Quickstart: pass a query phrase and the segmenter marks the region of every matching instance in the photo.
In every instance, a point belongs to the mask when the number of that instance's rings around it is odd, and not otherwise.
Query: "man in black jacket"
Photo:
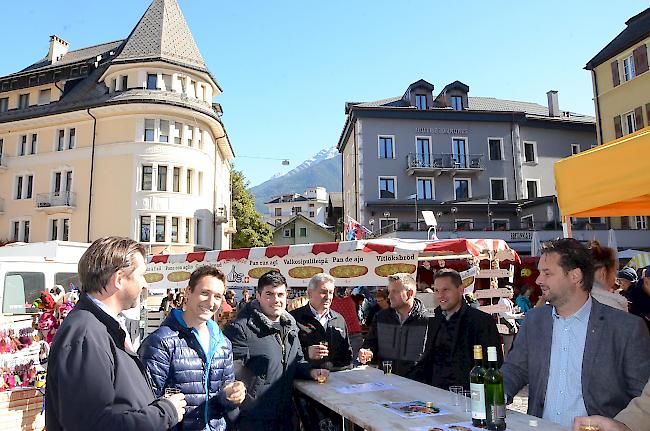
[[[425,382],[432,385],[446,390],[451,386],[462,386],[469,390],[469,374],[473,366],[473,345],[482,345],[484,352],[483,358],[487,358],[487,346],[496,346],[499,366],[503,360],[501,342],[496,325],[495,319],[490,315],[468,305],[464,299],[464,289],[460,274],[452,269],[441,269],[436,273],[434,281],[434,294],[439,305],[434,311],[434,318],[430,320],[429,336],[426,352],[418,365],[419,373]]]
[[[398,375],[419,380],[416,365],[421,358],[428,338],[428,323],[431,313],[425,309],[421,302],[415,298],[416,290],[416,281],[408,274],[396,274],[388,277],[388,290],[391,308],[379,311],[374,318],[368,334],[358,355],[360,363],[365,363],[374,359],[379,363],[386,360],[392,361],[392,372]]]
[[[48,363],[46,394],[46,429],[50,431],[101,430],[140,431],[166,430],[174,426],[183,418],[185,402],[183,393],[156,400],[142,363],[134,352],[121,315],[122,311],[136,307],[142,289],[146,286],[145,275],[144,247],[129,238],[106,237],[96,240],[79,260],[78,271],[82,286],[80,300],[64,321],[53,342]]]
[[[293,383],[294,378],[312,379],[317,380],[319,375],[327,376],[329,372],[324,369],[313,369],[303,356],[295,320],[286,310],[286,280],[278,271],[270,271],[260,277],[257,288],[256,299],[245,306],[234,321],[224,329],[224,333],[230,340],[232,344],[236,378],[245,383],[247,391],[246,398],[240,408],[240,415],[236,426],[239,431],[290,431],[294,429],[292,401]]]
[[[308,303],[290,312],[295,319],[299,330],[299,337],[304,355],[313,366],[335,371],[351,368],[352,351],[349,340],[346,322],[342,315],[330,309],[335,289],[335,280],[331,275],[320,273],[311,278],[307,290]],[[296,394],[296,401],[304,429],[339,429],[336,424],[341,421],[339,415],[307,397]]]
[[[350,368],[352,355],[345,319],[341,315],[330,308],[335,288],[335,279],[327,274],[317,274],[310,280],[307,290],[307,294],[309,301],[305,306],[292,310],[291,315],[295,318],[299,331],[299,337],[304,355],[312,365],[334,371]]]

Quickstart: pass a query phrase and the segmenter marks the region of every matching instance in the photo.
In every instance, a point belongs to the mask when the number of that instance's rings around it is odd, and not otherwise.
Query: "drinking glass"
[[[322,368],[317,371],[317,382],[320,384],[324,384],[327,380],[327,376],[322,372]]]
[[[454,385],[449,387],[449,391],[453,393],[453,398],[454,404],[455,406],[459,406],[461,401],[460,396],[460,392],[463,391],[463,387]]]
[[[464,411],[467,412],[471,412],[471,391],[467,390],[463,390],[460,392],[461,398],[461,407],[464,407]]]
[[[384,373],[385,374],[389,375],[392,374],[392,370],[393,362],[391,361],[382,361],[382,369]]]

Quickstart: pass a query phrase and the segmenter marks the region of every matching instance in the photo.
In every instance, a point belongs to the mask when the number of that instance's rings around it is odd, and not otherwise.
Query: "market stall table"
[[[384,430],[397,431],[427,430],[432,427],[453,423],[458,423],[471,421],[471,413],[465,412],[463,406],[454,406],[453,393],[395,375],[385,375],[380,369],[364,366],[350,370],[332,373],[324,385],[313,381],[295,380],[295,386],[297,390],[339,414],[345,419],[346,429],[351,429],[349,423],[354,423],[370,431],[380,431]],[[430,417],[403,418],[381,404],[385,403],[413,401],[433,402],[431,403],[449,413]],[[524,414],[508,410],[506,420],[508,429],[513,431],[534,430],[554,431],[566,429],[557,424]],[[366,384],[377,383],[387,385],[389,389],[366,392],[348,393],[339,392],[343,388],[353,389],[352,385]],[[537,420],[537,426],[529,426],[529,420]]]

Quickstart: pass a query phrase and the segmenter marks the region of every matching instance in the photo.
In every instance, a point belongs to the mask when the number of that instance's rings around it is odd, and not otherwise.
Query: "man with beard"
[[[259,277],[255,300],[245,306],[234,321],[224,329],[224,333],[232,344],[236,378],[245,383],[247,391],[246,397],[240,408],[240,416],[235,428],[240,431],[290,431],[295,429],[292,401],[293,383],[294,378],[312,379],[317,380],[319,376],[328,377],[328,369],[313,369],[304,358],[298,335],[298,329],[294,318],[285,310],[287,295],[286,279],[277,271],[270,271]]]
[[[183,417],[186,404],[183,393],[161,398],[155,397],[145,374],[145,368],[135,353],[124,323],[122,311],[137,307],[141,291],[147,284],[144,277],[146,270],[144,247],[129,238],[107,237],[98,239],[88,248],[79,261],[78,270],[82,293],[78,302],[62,324],[51,347],[48,365],[46,393],[46,429],[50,431],[67,430],[114,430],[127,431],[166,430],[176,425]]]
[[[594,263],[588,249],[577,240],[567,238],[548,242],[543,245],[538,267],[540,274],[536,281],[547,304],[529,311],[512,349],[501,369],[507,398],[512,399],[525,385],[529,385],[528,414],[540,417],[570,427],[575,416],[599,415],[612,418],[625,408],[632,399],[640,395],[650,376],[650,338],[647,328],[638,317],[599,303],[589,295],[594,281]]]

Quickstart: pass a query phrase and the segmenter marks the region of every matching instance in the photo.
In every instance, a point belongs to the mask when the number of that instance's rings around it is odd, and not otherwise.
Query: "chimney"
[[[47,57],[49,61],[53,64],[60,60],[68,51],[69,45],[66,41],[56,35],[52,35],[50,38],[48,57]]]
[[[559,108],[558,95],[556,90],[551,90],[547,92],[548,108],[550,117],[559,117],[561,113]]]

